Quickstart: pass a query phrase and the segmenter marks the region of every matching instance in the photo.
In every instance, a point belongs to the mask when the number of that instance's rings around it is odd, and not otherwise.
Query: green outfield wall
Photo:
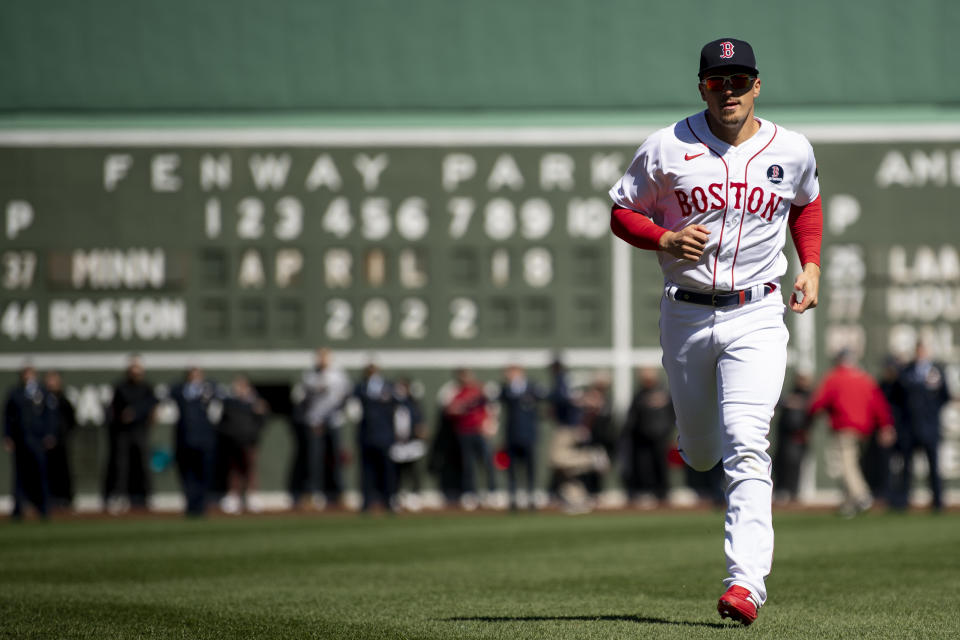
[[[0,111],[274,111],[366,109],[515,109],[654,108],[688,103],[693,93],[699,46],[724,35],[748,39],[756,49],[764,85],[763,101],[770,106],[952,104],[960,103],[960,83],[956,82],[953,42],[960,29],[960,4],[950,0],[759,2],[735,0],[720,3],[686,0],[655,2],[636,0],[492,0],[473,2],[434,0],[277,0],[171,0],[164,2],[117,0],[38,0],[3,3],[0,13]]]
[[[456,367],[469,366],[494,383],[507,363],[523,363],[538,379],[559,352],[585,385],[598,370],[609,376],[618,416],[629,404],[635,367],[659,364],[658,304],[663,281],[652,255],[632,249],[609,234],[608,188],[621,174],[650,128],[173,128],[151,128],[19,129],[0,132],[0,194],[3,246],[0,252],[0,368],[9,383],[23,362],[62,370],[83,424],[77,450],[80,487],[94,491],[102,468],[103,406],[129,352],[141,353],[160,394],[189,366],[198,364],[224,383],[239,371],[282,393],[273,399],[284,405],[317,346],[327,345],[354,375],[372,359],[393,376],[405,374],[421,383],[432,427],[438,392]],[[816,149],[826,216],[820,305],[814,312],[790,317],[790,366],[822,372],[837,349],[852,348],[873,372],[890,353],[908,358],[917,338],[924,338],[946,365],[951,389],[960,388],[960,252],[955,241],[955,203],[960,181],[960,126],[931,123],[914,125],[800,126]],[[280,489],[291,442],[279,419],[265,441],[264,488]],[[954,406],[945,416],[941,466],[951,487],[960,479],[960,416]],[[168,407],[158,417],[157,446],[169,446],[169,426],[174,418]],[[822,463],[811,489],[832,486]]]
[[[140,352],[161,395],[188,365],[200,365],[221,382],[243,371],[284,406],[317,346],[328,345],[353,376],[373,358],[392,376],[405,373],[419,382],[432,427],[438,393],[455,366],[473,366],[485,381],[496,382],[507,362],[524,363],[540,381],[558,351],[583,385],[599,370],[610,377],[618,416],[630,402],[635,367],[660,363],[657,304],[662,280],[654,260],[608,234],[608,190],[647,134],[700,108],[694,79],[700,45],[724,34],[754,43],[763,81],[758,113],[807,135],[817,151],[826,221],[820,309],[791,320],[790,367],[823,372],[836,349],[852,348],[873,373],[888,354],[907,355],[918,336],[933,345],[955,393],[960,389],[960,265],[955,211],[960,188],[960,90],[951,45],[960,28],[960,3],[934,0],[912,2],[640,2],[375,0],[148,2],[38,0],[0,4],[0,369],[4,390],[25,361],[60,370],[81,418],[74,454],[80,492],[96,493],[103,465],[103,407],[130,351]],[[283,412],[280,407],[263,440],[263,489],[282,490],[292,442]],[[953,492],[960,486],[960,406],[944,411],[943,473]],[[837,486],[828,475],[821,428],[807,495]],[[165,402],[153,438],[158,452],[168,448],[174,414]],[[157,469],[157,490],[175,490],[173,470]],[[9,492],[9,457],[0,455],[0,497]],[[351,485],[356,469],[352,435],[344,438]]]

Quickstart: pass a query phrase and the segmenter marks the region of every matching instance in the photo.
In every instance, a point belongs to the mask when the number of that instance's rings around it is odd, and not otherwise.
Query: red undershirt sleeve
[[[611,212],[611,230],[619,238],[640,249],[659,250],[659,241],[662,235],[667,232],[667,229],[660,227],[643,214],[630,209],[624,208],[614,205]]]
[[[813,201],[803,206],[791,205],[788,221],[789,228],[802,265],[813,263],[820,267],[820,254],[823,226],[821,199],[819,195]]]

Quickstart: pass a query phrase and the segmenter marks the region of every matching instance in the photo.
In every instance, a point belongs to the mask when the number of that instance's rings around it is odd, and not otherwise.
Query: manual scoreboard
[[[6,243],[2,256],[2,343],[4,351],[292,348],[324,344],[339,348],[605,347],[611,343],[611,243],[605,187],[618,178],[630,149],[353,146],[322,145],[300,146],[149,145],[129,144],[0,148]]]

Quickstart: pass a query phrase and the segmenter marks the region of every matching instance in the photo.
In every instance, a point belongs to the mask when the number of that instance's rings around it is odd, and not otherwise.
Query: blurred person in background
[[[574,393],[569,373],[561,360],[557,357],[550,366],[551,388],[548,396],[552,417],[558,428],[565,427],[577,427],[581,425],[582,417],[582,410]]]
[[[935,512],[943,510],[942,483],[940,472],[938,451],[940,440],[940,413],[950,398],[942,365],[933,361],[928,346],[920,340],[916,346],[914,359],[902,368],[891,394],[901,419],[897,440],[896,451],[900,459],[891,497],[891,506],[901,510],[909,507],[909,497],[913,471],[913,454],[918,447],[925,453],[928,464],[929,483],[932,494],[932,507]]]
[[[436,397],[436,406],[440,408],[435,414],[434,421],[435,425],[427,457],[427,469],[435,477],[438,488],[441,492],[448,506],[460,502],[463,495],[463,478],[462,455],[454,424],[454,419],[444,411],[452,399],[455,389],[455,382],[451,381],[439,387]]]
[[[150,431],[158,401],[151,384],[146,381],[143,363],[138,356],[132,356],[129,361],[124,378],[113,386],[113,397],[107,412],[108,442],[108,452],[102,497],[104,509],[112,513],[122,511],[129,507],[137,509],[145,509],[151,492],[151,486],[148,463]]]
[[[186,502],[186,516],[201,517],[206,511],[207,495],[212,481],[216,436],[212,415],[214,401],[219,400],[216,385],[205,378],[203,371],[197,367],[190,367],[183,382],[172,387],[170,397],[177,405],[179,412],[175,433],[175,457]]]
[[[394,407],[393,412],[394,442],[390,448],[389,455],[396,468],[396,485],[398,493],[398,502],[407,509],[417,512],[421,507],[420,496],[422,489],[422,472],[420,466],[427,450],[426,437],[426,426],[420,404],[412,393],[410,379],[401,376],[394,384]]]
[[[345,371],[333,364],[331,350],[321,347],[315,353],[315,366],[302,375],[302,383],[305,395],[300,410],[303,423],[307,429],[307,455],[308,485],[314,508],[323,509],[328,503],[339,504],[343,489],[342,471],[340,458],[341,440],[341,428],[344,423],[342,408],[345,400],[351,393],[352,383]]]
[[[582,411],[574,392],[573,385],[566,367],[558,357],[550,365],[551,386],[548,396],[548,401],[551,417],[554,423],[554,429],[551,437],[549,459],[555,476],[551,481],[551,491],[558,490],[563,484],[563,478],[566,474],[565,469],[570,466],[566,454],[576,447],[582,425]]]
[[[899,461],[896,453],[897,447],[883,447],[881,441],[880,432],[874,432],[867,444],[862,463],[865,479],[875,499],[881,499],[889,506],[892,500],[891,491],[891,484],[893,472],[892,466],[895,457]],[[903,427],[901,411],[895,400],[897,384],[902,364],[895,356],[889,355],[883,360],[877,382],[890,408],[898,443],[901,439],[900,433]]]
[[[558,358],[551,365],[552,387],[548,398],[555,424],[550,445],[550,461],[553,472],[551,487],[561,502],[562,507],[569,513],[580,513],[592,510],[593,505],[589,490],[589,474],[604,473],[609,467],[609,460],[604,449],[592,443],[592,431],[584,425],[585,412],[582,398],[574,392],[567,369]]]
[[[778,406],[779,416],[776,425],[777,432],[776,449],[773,461],[774,496],[777,501],[796,502],[799,491],[799,481],[802,466],[807,454],[811,424],[808,409],[813,388],[813,376],[805,371],[797,371],[794,375],[792,389],[782,397]]]
[[[516,365],[511,365],[505,370],[499,398],[503,410],[502,414],[505,433],[506,451],[509,461],[507,470],[510,510],[517,510],[517,477],[519,465],[523,465],[525,474],[526,498],[526,505],[530,510],[535,509],[534,493],[536,488],[536,452],[539,433],[539,404],[548,397],[546,390],[536,383],[529,380],[523,367]]]
[[[727,484],[726,475],[721,461],[707,471],[700,471],[688,465],[684,464],[684,475],[686,484],[696,495],[697,501],[703,506],[711,506],[715,508],[725,508],[727,502],[725,493]],[[676,456],[680,456],[679,449]]]
[[[461,497],[461,505],[468,510],[476,509],[482,500],[478,494],[475,473],[475,464],[479,463],[483,467],[486,478],[487,500],[493,495],[495,488],[493,457],[487,438],[492,435],[489,420],[488,401],[482,385],[469,368],[462,368],[455,371],[456,386],[449,404],[445,407],[444,412],[450,419],[459,444],[461,455],[463,493]]]
[[[291,401],[291,410],[288,423],[290,428],[292,441],[291,456],[288,468],[287,481],[287,487],[292,508],[300,508],[303,496],[310,491],[310,450],[311,430],[306,421],[306,407],[304,390],[301,385],[294,385],[291,389],[290,397]]]
[[[72,434],[77,425],[76,416],[74,407],[63,392],[62,379],[60,373],[54,369],[44,373],[43,385],[47,391],[52,408],[52,431],[56,442],[47,454],[47,466],[49,487],[52,505],[56,508],[68,508],[73,504],[74,492],[69,450],[69,442]]]
[[[34,367],[27,365],[20,371],[19,382],[8,392],[4,414],[4,448],[13,455],[13,510],[10,516],[15,520],[22,519],[28,502],[32,504],[42,519],[49,516],[50,497],[47,470],[48,452],[56,445],[54,412],[55,408],[50,395],[39,382]]]
[[[588,435],[581,446],[591,448],[600,453],[605,460],[602,464],[586,473],[583,478],[589,492],[595,500],[603,489],[604,473],[609,469],[610,460],[614,458],[618,437],[616,425],[614,421],[610,392],[611,381],[608,372],[601,371],[594,374],[593,378],[581,397],[583,427]]]
[[[627,413],[621,441],[621,455],[623,460],[624,484],[630,499],[635,500],[650,494],[661,506],[666,503],[668,491],[667,457],[671,438],[675,429],[675,416],[670,396],[663,384],[658,369],[651,367],[642,367],[637,372],[638,387]]]
[[[845,499],[838,512],[845,517],[851,517],[870,508],[873,502],[872,496],[861,471],[861,456],[865,443],[875,430],[881,430],[881,443],[889,448],[896,439],[891,411],[877,384],[871,376],[856,365],[856,360],[851,350],[841,350],[834,359],[834,366],[826,375],[813,395],[809,408],[810,418],[822,411],[829,413],[833,435],[832,450],[839,467]]]
[[[361,466],[362,511],[368,512],[379,498],[384,508],[392,512],[396,510],[395,496],[396,488],[396,470],[389,452],[395,440],[395,416],[396,404],[393,387],[384,377],[376,364],[370,363],[364,370],[362,380],[356,385],[353,395],[359,400],[362,412],[357,435]]]
[[[243,375],[236,375],[232,382],[230,392],[223,400],[223,409],[218,428],[220,435],[219,444],[223,448],[218,453],[224,457],[228,472],[228,492],[221,502],[221,509],[227,513],[239,513],[245,510],[253,512],[259,511],[254,494],[257,488],[257,448],[267,412],[267,405],[259,396],[247,377]]]

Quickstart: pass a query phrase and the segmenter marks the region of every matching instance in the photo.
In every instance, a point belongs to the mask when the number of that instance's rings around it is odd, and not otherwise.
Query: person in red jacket
[[[462,466],[462,491],[461,502],[466,509],[474,509],[480,501],[477,495],[474,462],[479,461],[484,468],[487,482],[487,494],[483,497],[490,499],[495,490],[494,468],[492,453],[487,438],[491,429],[488,410],[488,401],[482,385],[470,369],[460,368],[455,372],[456,384],[454,395],[445,409],[446,416],[451,420],[460,445]]]
[[[845,499],[839,513],[848,518],[872,507],[872,497],[860,466],[861,451],[866,441],[879,428],[878,441],[885,447],[891,446],[896,439],[890,407],[874,379],[855,364],[855,358],[849,350],[843,350],[835,357],[835,365],[827,374],[814,394],[809,409],[811,418],[823,410],[829,414],[833,435],[833,447],[840,464],[841,478]]]

